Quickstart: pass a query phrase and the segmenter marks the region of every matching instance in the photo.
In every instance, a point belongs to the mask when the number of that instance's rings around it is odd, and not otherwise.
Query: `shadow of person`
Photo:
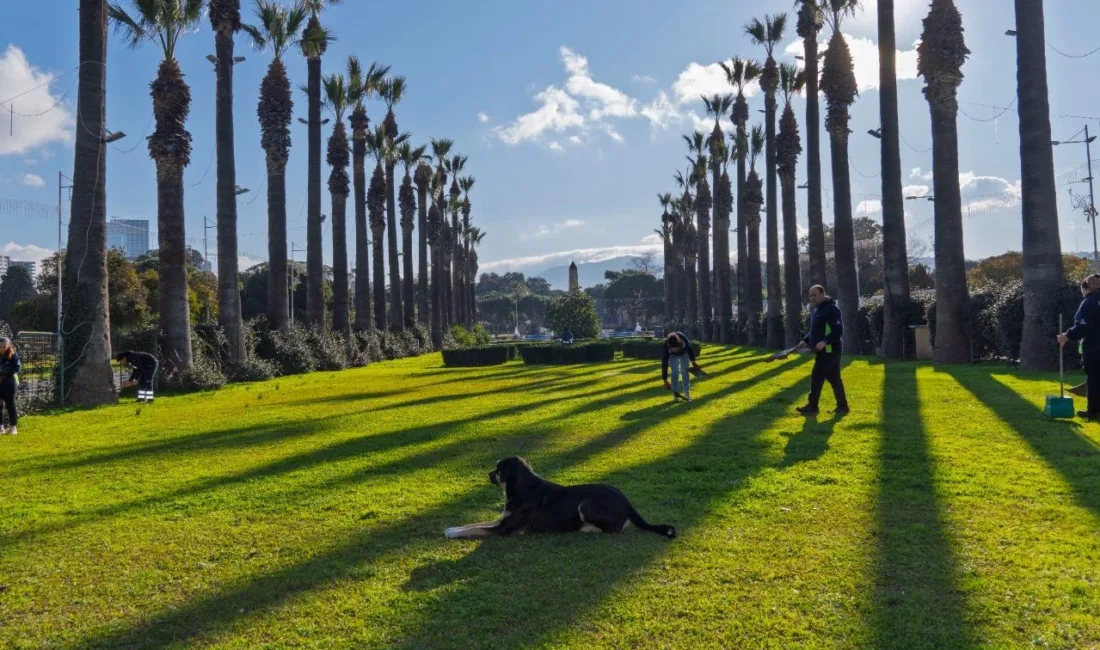
[[[836,424],[843,416],[838,415],[826,420],[821,420],[817,414],[806,416],[800,433],[784,433],[788,438],[783,459],[779,467],[790,467],[800,463],[814,461],[820,459],[829,448],[829,441],[832,435]]]

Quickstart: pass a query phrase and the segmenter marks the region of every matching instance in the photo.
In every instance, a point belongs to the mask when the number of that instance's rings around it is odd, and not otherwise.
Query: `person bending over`
[[[682,398],[685,402],[691,402],[689,368],[701,373],[701,369],[697,365],[695,352],[689,339],[681,332],[674,332],[665,339],[662,360],[662,379],[666,390],[672,390],[674,402]],[[672,368],[672,382],[670,386],[668,374],[670,364]]]
[[[1074,324],[1065,332],[1058,335],[1058,342],[1062,346],[1071,341],[1079,341],[1079,349],[1086,374],[1086,411],[1078,411],[1078,416],[1090,420],[1100,419],[1100,275],[1093,274],[1083,280],[1080,286],[1083,299],[1074,317]]]
[[[832,298],[826,295],[823,286],[815,285],[809,290],[809,301],[813,305],[809,333],[799,344],[799,349],[811,349],[816,355],[811,377],[811,388],[807,404],[796,409],[802,415],[816,415],[819,411],[819,399],[824,384],[827,380],[832,387],[836,401],[835,413],[842,416],[850,412],[841,375],[841,361],[843,325],[841,311]]]
[[[148,353],[136,351],[123,351],[116,356],[116,360],[120,363],[128,363],[132,369],[132,374],[123,387],[137,386],[137,401],[152,403],[154,399],[154,379],[159,367],[156,357]]]

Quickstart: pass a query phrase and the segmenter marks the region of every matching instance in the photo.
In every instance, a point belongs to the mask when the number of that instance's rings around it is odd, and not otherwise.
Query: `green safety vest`
[[[831,334],[832,328],[827,322],[825,325],[825,334],[827,339]],[[825,350],[826,353],[832,353],[832,345],[827,343]]]

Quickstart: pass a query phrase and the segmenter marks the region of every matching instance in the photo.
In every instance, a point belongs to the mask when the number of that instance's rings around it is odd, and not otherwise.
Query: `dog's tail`
[[[632,505],[628,504],[628,518],[630,522],[640,529],[658,534],[673,540],[677,535],[677,531],[673,526],[660,524],[652,525],[645,521],[643,517],[634,509]]]

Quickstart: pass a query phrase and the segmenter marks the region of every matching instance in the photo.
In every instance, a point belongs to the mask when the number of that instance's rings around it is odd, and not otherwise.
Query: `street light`
[[[934,201],[934,195],[927,195],[905,197],[905,200],[926,200],[931,202]]]
[[[245,188],[235,184],[235,195],[239,196],[247,193],[250,191],[249,188]]]
[[[1090,146],[1097,136],[1090,136],[1087,123],[1084,128],[1084,132],[1085,136],[1083,140],[1059,141],[1052,141],[1052,146],[1058,146],[1064,144],[1085,144],[1088,174],[1087,179],[1089,183],[1089,207],[1086,215],[1088,220],[1092,225],[1094,245],[1094,262],[1097,270],[1100,270],[1100,252],[1098,252],[1095,218],[1097,214],[1095,206],[1092,168],[1091,161],[1091,151]]]
[[[1013,37],[1017,36],[1017,31],[1012,29],[1009,29],[1005,31],[1005,35],[1008,36]]]
[[[809,185],[808,182],[801,185],[797,186],[797,189],[809,189]]]
[[[867,132],[868,134],[877,139],[881,139],[882,137],[881,128],[877,129],[869,129]]]
[[[298,118],[298,121],[303,124],[309,125],[310,123],[309,121],[304,118]],[[326,118],[321,121],[321,125],[325,125],[329,123],[330,119]]]
[[[126,137],[125,133],[121,131],[117,132],[112,132],[108,130],[105,130],[105,135],[103,138],[103,142],[106,144],[110,144],[118,141]]]

